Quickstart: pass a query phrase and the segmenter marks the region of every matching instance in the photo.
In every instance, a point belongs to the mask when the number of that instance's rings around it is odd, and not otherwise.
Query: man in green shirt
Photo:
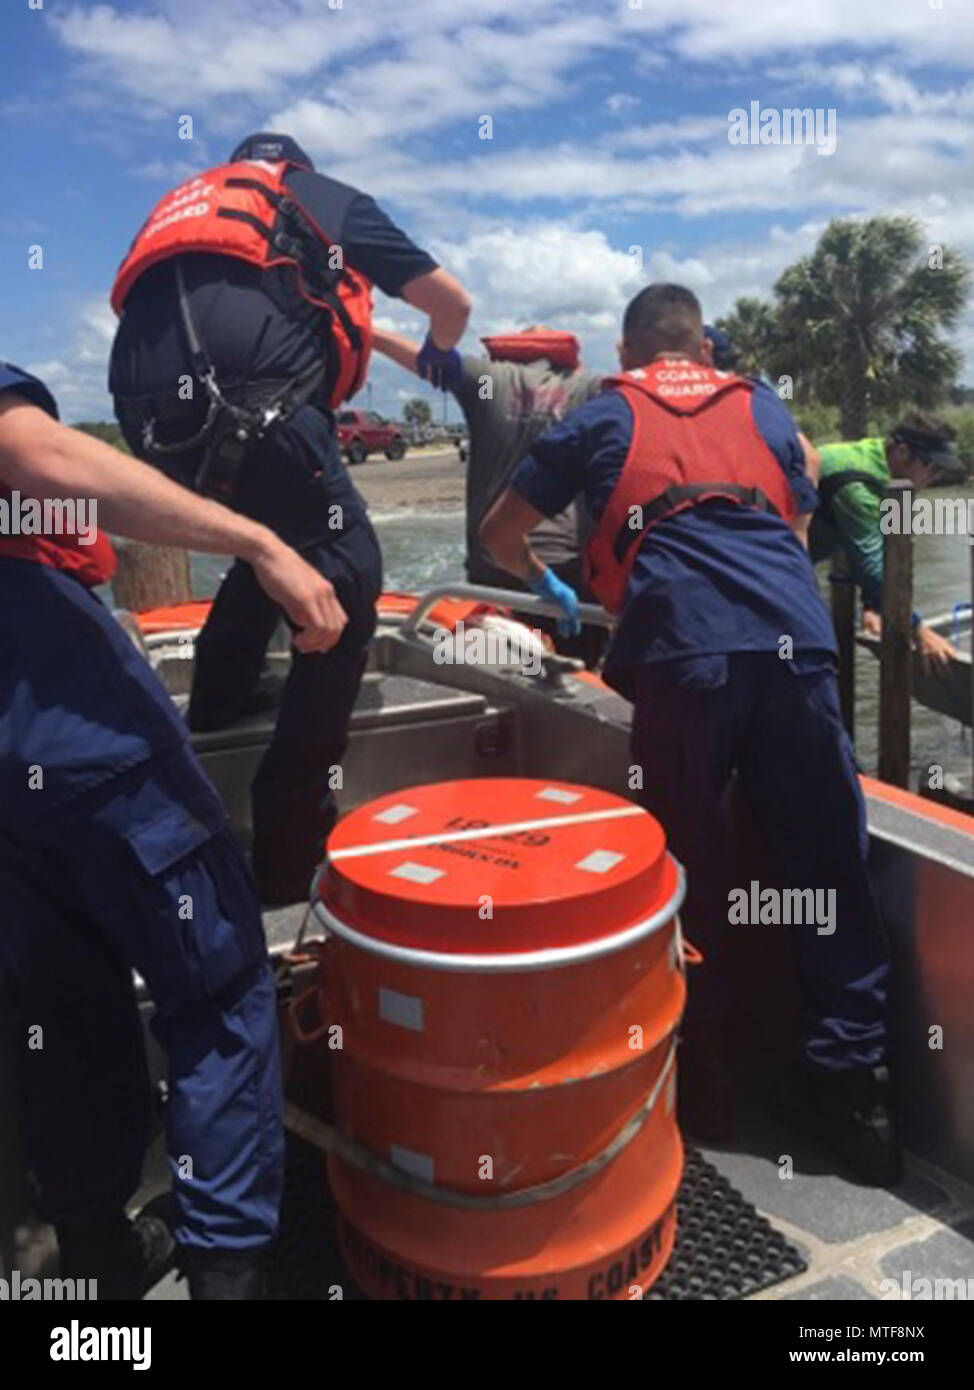
[[[809,547],[813,563],[817,563],[840,549],[846,553],[863,597],[863,629],[878,633],[881,627],[883,572],[883,534],[880,527],[882,492],[891,479],[908,479],[915,489],[966,482],[966,471],[954,448],[954,430],[948,424],[914,413],[898,424],[888,439],[870,438],[820,447],[819,509],[810,528]],[[915,642],[924,662],[945,667],[954,652],[949,643],[914,616]]]

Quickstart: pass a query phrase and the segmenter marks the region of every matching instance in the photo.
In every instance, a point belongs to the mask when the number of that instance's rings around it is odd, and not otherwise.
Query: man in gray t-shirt
[[[464,413],[470,436],[466,499],[467,575],[471,582],[511,589],[523,587],[507,573],[494,566],[476,539],[480,523],[537,437],[601,389],[602,376],[583,370],[578,362],[578,343],[572,336],[540,327],[504,337],[484,339],[490,356],[457,355],[456,370],[439,383],[452,392]],[[531,537],[532,548],[555,573],[585,598],[581,556],[591,527],[583,503],[578,499],[566,511],[539,524]],[[415,373],[418,346],[402,336],[375,329],[375,348]],[[586,630],[580,638],[555,637],[559,650],[595,664],[604,644],[600,630]]]
[[[602,378],[578,368],[555,367],[546,357],[525,363],[463,355],[461,378],[452,391],[463,411],[470,433],[470,455],[467,474],[467,572],[471,581],[510,587],[512,577],[494,566],[477,542],[477,532],[487,511],[506,486],[518,462],[529,452],[532,442],[555,423],[599,391]],[[560,575],[578,589],[580,580],[580,555],[588,535],[581,507],[575,503],[566,511],[541,523],[531,537],[532,546],[543,561],[557,571],[573,566],[575,579]]]

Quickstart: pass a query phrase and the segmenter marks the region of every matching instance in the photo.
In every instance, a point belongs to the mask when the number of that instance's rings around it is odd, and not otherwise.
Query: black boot
[[[679,1125],[688,1136],[705,1143],[722,1143],[731,1139],[734,1131],[734,1105],[733,1080],[727,1060],[723,1026],[718,1021],[686,1024],[681,1035],[677,1058],[677,1108]]]
[[[99,1301],[139,1300],[167,1273],[174,1263],[175,1243],[167,1224],[157,1216],[144,1213],[131,1220],[122,1212],[101,1218],[80,1222],[65,1222],[56,1226],[60,1252],[59,1273],[62,1278],[97,1281],[97,1297]]]
[[[202,1301],[250,1301],[267,1299],[267,1292],[260,1251],[248,1250],[206,1249],[182,1247],[179,1256],[180,1269],[188,1278],[191,1299]]]
[[[781,1079],[770,1097],[769,1110],[775,1118],[827,1146],[861,1184],[873,1186],[893,1186],[903,1178],[902,1156],[895,1122],[891,1112],[889,1071],[884,1065],[873,1067],[858,1067],[840,1071],[799,1067]]]

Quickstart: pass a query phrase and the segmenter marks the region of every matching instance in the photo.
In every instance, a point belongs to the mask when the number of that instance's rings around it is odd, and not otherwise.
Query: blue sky
[[[172,184],[224,158],[247,130],[271,126],[296,134],[322,168],[365,189],[470,287],[476,304],[468,347],[479,334],[543,320],[578,332],[589,364],[607,370],[624,302],[648,279],[665,277],[691,284],[715,318],[741,294],[767,294],[782,268],[808,251],[831,216],[910,211],[924,223],[931,244],[951,244],[974,259],[974,4],[965,0],[871,0],[687,0],[681,7],[664,0],[341,0],[200,0],[126,0],[122,4],[5,0],[0,26],[0,110],[5,158],[0,230],[4,308],[0,355],[42,372],[56,390],[68,419],[110,416],[104,378],[114,322],[106,300],[116,265],[151,205]],[[733,146],[728,140],[728,113],[757,99],[763,107],[822,107],[836,112],[838,141],[832,156],[807,145]],[[381,361],[372,372],[375,407],[394,414],[415,386]],[[411,310],[377,295],[379,320],[418,336],[422,327]],[[974,316],[967,315],[957,334],[974,381]],[[28,247],[43,247],[43,270],[28,270]],[[178,139],[179,117],[193,116],[193,141]],[[492,140],[479,138],[484,115],[493,120]]]

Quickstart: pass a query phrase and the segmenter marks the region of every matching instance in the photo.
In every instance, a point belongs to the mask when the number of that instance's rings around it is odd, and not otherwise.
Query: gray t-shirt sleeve
[[[495,362],[486,357],[464,354],[461,358],[461,379],[454,393],[469,421],[473,416],[491,409],[498,396],[498,388],[513,374],[510,364]],[[485,382],[488,377],[492,383],[492,392],[488,398],[482,394]]]

